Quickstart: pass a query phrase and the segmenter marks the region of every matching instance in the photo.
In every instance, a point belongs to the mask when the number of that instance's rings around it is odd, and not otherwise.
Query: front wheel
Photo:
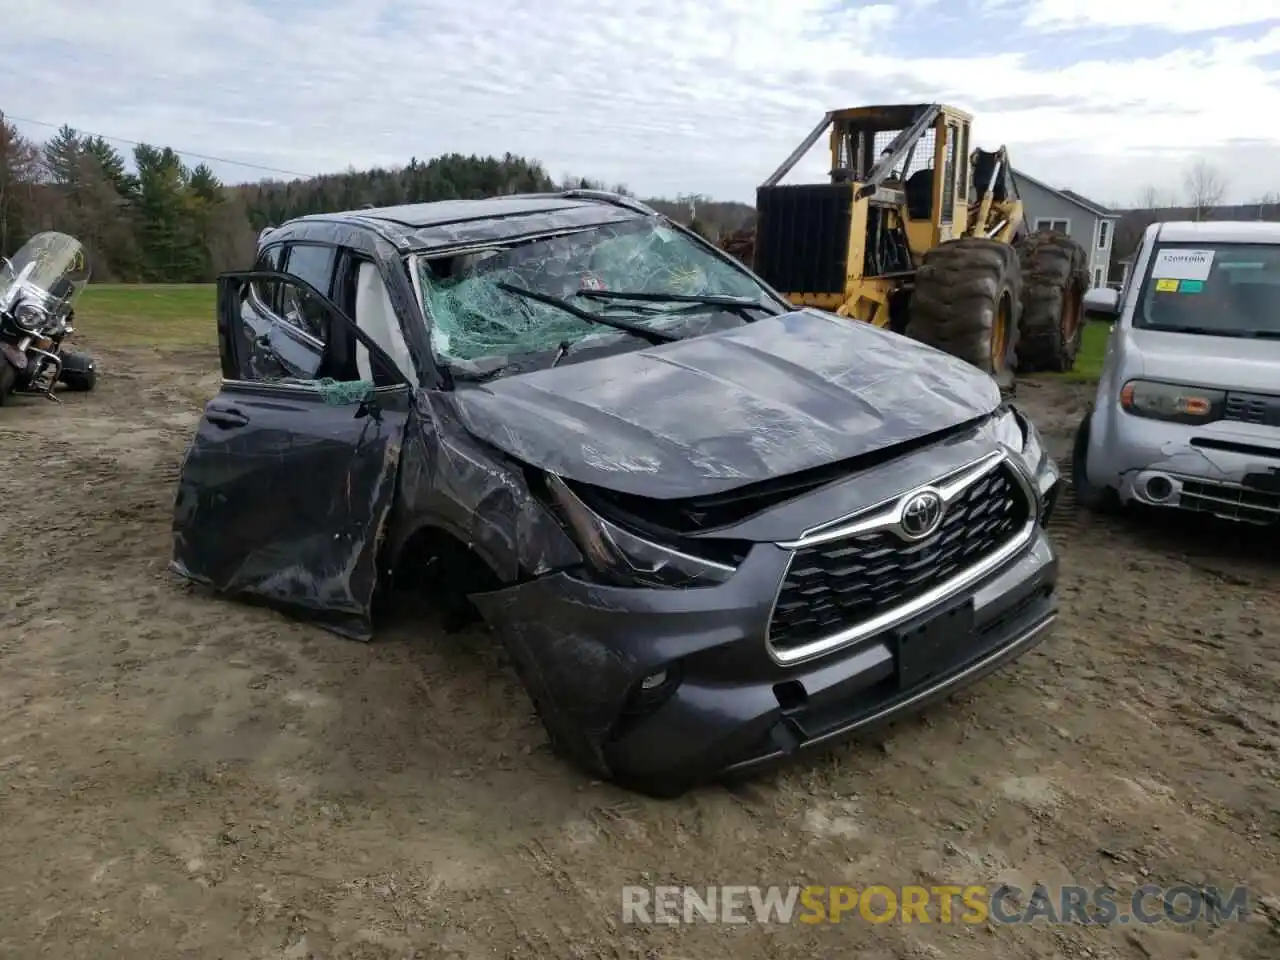
[[[63,366],[59,379],[70,391],[83,392],[92,391],[96,385],[96,367],[89,355],[78,351],[65,351],[62,356]]]
[[[984,238],[961,238],[942,243],[925,254],[916,275],[909,305],[905,335],[966,361],[994,377],[1003,387],[1011,383],[1016,362],[1021,294],[1021,274],[1013,247]]]
[[[1115,489],[1109,486],[1098,487],[1091,484],[1087,474],[1087,461],[1090,436],[1092,411],[1083,417],[1077,430],[1073,446],[1071,469],[1071,477],[1076,502],[1087,509],[1099,513],[1114,513],[1119,507],[1119,498]]]
[[[93,390],[96,385],[96,370],[90,370],[86,372],[73,372],[62,374],[61,380],[68,390],[79,392],[88,392]]]

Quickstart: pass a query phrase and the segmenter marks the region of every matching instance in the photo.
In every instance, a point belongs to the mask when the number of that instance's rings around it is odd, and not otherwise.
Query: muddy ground
[[[1242,541],[1218,527],[1175,528],[1154,520],[1090,521],[1067,506],[1056,525],[1063,563],[1062,616],[1055,636],[1019,663],[871,745],[852,745],[737,788],[707,787],[676,801],[652,801],[585,779],[552,756],[522,690],[484,632],[445,636],[424,616],[404,614],[371,646],[344,640],[276,613],[213,598],[178,584],[166,571],[172,486],[189,429],[218,380],[212,353],[103,350],[100,391],[0,410],[2,541],[0,568],[0,957],[609,958],[1258,958],[1279,956],[1280,878],[1280,604],[1276,563],[1256,537]],[[622,884],[1004,883],[1249,885],[1253,919],[1221,925],[1123,927],[875,924],[856,918],[836,926],[622,926]],[[1055,382],[1020,389],[1021,399],[1062,454],[1085,390]]]

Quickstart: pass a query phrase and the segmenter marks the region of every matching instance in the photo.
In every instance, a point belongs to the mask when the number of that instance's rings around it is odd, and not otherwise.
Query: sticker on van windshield
[[[1158,279],[1155,288],[1157,292],[1177,292],[1179,288],[1179,281],[1175,279]]]
[[[1160,249],[1152,270],[1152,277],[1158,280],[1163,279],[1201,281],[1207,280],[1214,260],[1214,250],[1175,249]]]
[[[1204,285],[1203,282],[1199,281],[1183,280],[1178,283],[1178,293],[1202,293]]]

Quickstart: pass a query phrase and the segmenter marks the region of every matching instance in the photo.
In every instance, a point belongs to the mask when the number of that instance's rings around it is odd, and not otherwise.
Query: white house
[[[1070,190],[1051,187],[1015,168],[1012,173],[1024,206],[1024,215],[1029,228],[1033,230],[1055,230],[1069,235],[1088,252],[1091,283],[1093,287],[1104,287],[1110,274],[1114,230],[1119,214]]]

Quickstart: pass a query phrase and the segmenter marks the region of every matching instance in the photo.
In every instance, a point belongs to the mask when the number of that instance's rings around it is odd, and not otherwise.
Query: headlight
[[[1025,439],[1020,420],[1012,409],[1008,409],[995,421],[994,428],[996,439],[1003,446],[1020,454],[1023,450]]]
[[[47,320],[47,315],[44,309],[35,303],[20,303],[13,311],[13,317],[15,324],[25,332],[34,332],[40,329]]]
[[[1037,429],[1033,423],[1011,407],[995,422],[995,433],[997,441],[1010,450],[1020,455],[1033,472],[1038,472],[1047,455]]]
[[[1206,423],[1219,418],[1225,401],[1225,391],[1191,387],[1146,380],[1131,380],[1124,384],[1120,392],[1120,402],[1123,409],[1133,415],[1172,422],[1187,423]]]
[[[735,566],[696,556],[655,543],[630,533],[596,514],[558,477],[548,475],[547,480],[550,491],[592,570],[610,582],[625,586],[680,587],[709,586],[725,582],[737,571]]]

